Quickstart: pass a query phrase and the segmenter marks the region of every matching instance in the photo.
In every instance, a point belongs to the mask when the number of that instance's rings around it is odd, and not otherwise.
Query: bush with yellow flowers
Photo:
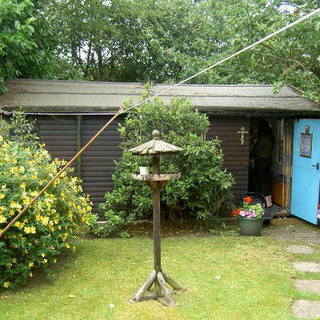
[[[89,225],[94,219],[91,210],[91,204],[87,196],[83,193],[79,178],[69,175],[71,168],[57,180],[0,239],[0,288],[11,288],[26,281],[27,278],[32,277],[35,269],[43,268],[57,261],[57,255],[65,248],[74,248],[74,241],[84,225]],[[58,171],[65,164],[62,160],[52,159],[44,147],[38,144],[30,145],[24,144],[0,137],[0,229],[4,228],[7,224],[37,193]]]

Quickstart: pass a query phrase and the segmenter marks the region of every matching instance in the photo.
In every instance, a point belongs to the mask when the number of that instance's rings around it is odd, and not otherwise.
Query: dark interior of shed
[[[268,208],[269,206],[277,214],[278,212],[282,211],[285,206],[283,165],[284,127],[284,120],[281,118],[254,118],[250,120],[249,145],[250,150],[249,169],[249,180],[248,191],[261,193],[265,197]]]

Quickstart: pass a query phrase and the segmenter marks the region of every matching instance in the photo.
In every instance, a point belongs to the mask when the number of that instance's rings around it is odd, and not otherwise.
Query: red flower
[[[233,211],[232,210],[231,215],[236,217],[236,215],[237,217],[240,211],[240,209],[237,209]]]
[[[252,197],[247,197],[243,198],[243,201],[249,203],[250,203],[254,200],[253,199]]]

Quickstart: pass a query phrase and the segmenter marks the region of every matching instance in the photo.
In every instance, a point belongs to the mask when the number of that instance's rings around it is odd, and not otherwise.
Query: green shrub
[[[8,140],[17,142],[20,144],[27,146],[38,146],[39,142],[39,139],[36,133],[35,126],[35,120],[27,119],[25,115],[22,110],[16,111],[9,117],[3,118],[1,117],[1,113],[7,113],[0,109],[0,134],[4,140],[8,141]]]
[[[205,222],[211,220],[231,197],[230,189],[233,183],[233,177],[222,168],[223,156],[218,139],[204,142],[201,136],[207,129],[209,122],[207,116],[193,109],[189,100],[178,98],[172,99],[169,105],[165,105],[162,100],[158,99],[150,103],[146,103],[129,113],[119,130],[123,140],[122,146],[123,156],[116,164],[116,169],[113,175],[114,189],[105,195],[105,202],[99,207],[104,211],[107,221],[104,232],[104,236],[113,236],[119,233],[125,225],[137,219],[150,217],[152,212],[151,190],[148,186],[140,181],[133,180],[131,174],[138,171],[139,166],[151,166],[151,157],[139,157],[127,152],[128,148],[133,147],[152,139],[152,131],[157,128],[161,133],[161,139],[184,149],[180,154],[173,156],[164,156],[161,160],[161,173],[181,172],[182,176],[180,180],[169,182],[163,190],[161,199],[162,210],[172,216],[192,216]]]
[[[3,236],[0,240],[0,287],[10,288],[22,283],[29,277],[32,277],[32,273],[35,268],[42,268],[51,263],[55,263],[58,255],[63,248],[74,248],[74,241],[82,226],[92,223],[91,205],[88,196],[84,195],[78,178],[68,175],[72,170],[70,169],[61,176],[28,210]],[[0,135],[0,229],[4,228],[7,224],[37,193],[58,171],[65,162],[57,159],[53,160],[44,147],[39,145],[27,146],[16,141],[5,140]]]

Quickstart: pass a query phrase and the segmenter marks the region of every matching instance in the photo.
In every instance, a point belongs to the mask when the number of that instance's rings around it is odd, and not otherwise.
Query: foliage
[[[91,226],[91,233],[98,237],[105,238],[109,237],[113,237],[115,236],[121,238],[129,238],[130,236],[129,232],[127,231],[122,230],[123,227],[127,222],[123,219],[117,215],[113,215],[111,214],[109,215],[107,224],[103,224],[99,225],[99,223],[95,223],[97,224]]]
[[[56,31],[53,26],[54,17],[49,16],[47,9],[47,1],[31,0],[0,0],[0,92],[5,91],[4,82],[9,78],[59,78],[62,72],[61,68],[66,66],[67,62],[65,58],[61,59],[55,50],[58,44],[58,40],[56,37]],[[79,72],[73,72],[69,66],[63,73],[64,78],[76,77]]]
[[[28,146],[38,146],[38,137],[35,131],[35,120],[27,119],[25,115],[22,111],[15,111],[10,117],[3,118],[0,114],[0,134],[4,140],[11,140],[23,145]]]
[[[251,219],[251,218],[262,219],[264,215],[264,210],[260,202],[254,202],[253,198],[251,197],[246,197],[244,198],[243,199],[243,203],[241,208],[234,210],[231,214],[236,217],[240,218],[244,218]]]
[[[33,25],[34,19],[31,15],[33,4],[30,0],[19,1],[15,0],[0,0],[0,84],[8,77],[15,77],[19,75],[19,69],[17,66],[20,59],[24,60],[24,55],[35,48],[35,44],[30,37],[34,30]]]
[[[57,47],[59,55],[68,59],[70,67],[78,70],[85,78],[93,80],[177,82],[207,66],[295,20],[300,16],[318,8],[318,0],[295,0],[288,2],[290,10],[284,10],[284,2],[279,0],[266,1],[262,0],[208,0],[204,1],[184,0],[142,0],[138,1],[126,0],[107,1],[95,0],[61,0],[47,3],[47,16],[56,34],[59,43]],[[319,21],[314,18],[302,23],[225,64],[194,79],[198,83],[264,83],[273,84],[278,87],[285,83],[293,84],[311,98],[319,99],[320,79],[319,59],[320,45]]]
[[[48,264],[56,262],[56,257],[63,248],[74,248],[72,242],[77,236],[82,226],[90,224],[93,220],[91,213],[91,204],[87,196],[83,194],[79,178],[67,175],[72,171],[71,169],[59,178],[28,210],[5,234],[0,241],[0,287],[10,288],[22,283],[29,277],[32,277],[34,269],[47,267]],[[43,146],[36,144],[21,143],[12,136],[10,140],[6,140],[0,135],[0,229],[4,228],[21,209],[33,199],[48,180],[54,176],[65,162],[57,159],[53,160]],[[23,119],[22,116],[17,116],[16,120]],[[28,125],[25,130],[28,132]]]
[[[286,83],[293,85],[310,97],[320,101],[319,91],[320,85],[319,60],[320,44],[319,21],[314,18],[306,21],[260,45],[219,68],[210,72],[207,76],[212,79],[221,79],[221,74],[225,74],[225,83],[232,83],[245,82],[252,83],[270,83],[278,87]],[[299,18],[299,17],[318,8],[318,1],[312,0],[304,1],[296,0],[288,3],[291,10],[283,10],[283,1],[274,0],[268,2],[261,0],[247,0],[243,2],[233,1],[223,4],[219,1],[212,5],[212,9],[216,8],[223,11],[225,15],[225,26],[224,35],[226,46],[226,53],[230,53],[251,43]]]
[[[189,99],[175,98],[167,105],[160,99],[147,103],[129,113],[124,123],[119,130],[124,142],[122,143],[123,155],[116,165],[116,169],[113,175],[114,190],[105,195],[105,201],[101,206],[107,220],[105,235],[109,236],[117,234],[124,225],[138,219],[150,217],[152,206],[151,191],[147,185],[132,179],[132,173],[137,172],[139,166],[150,166],[150,157],[137,157],[128,152],[128,148],[139,145],[151,139],[151,131],[156,128],[162,132],[161,139],[172,144],[182,147],[183,151],[179,154],[174,156],[164,156],[161,160],[161,171],[166,173],[175,172],[181,172],[182,178],[168,183],[162,193],[162,208],[170,216],[183,216],[190,215],[204,221],[210,220],[221,208],[230,197],[230,188],[233,182],[231,175],[222,169],[223,155],[218,140],[202,141],[201,135],[205,132],[209,123],[206,115],[200,113],[192,108]]]
[[[120,81],[139,81],[176,82],[181,80],[291,22],[303,15],[318,8],[318,0],[294,0],[287,2],[290,10],[285,10],[285,3],[280,0],[267,1],[263,0],[208,0],[204,1],[184,0],[115,0],[111,1],[93,0],[20,0],[0,0],[0,82],[9,77],[23,77]],[[306,96],[319,101],[320,75],[319,59],[320,45],[319,20],[312,18],[218,67],[194,79],[195,83],[261,83],[274,84],[275,88],[280,88],[285,82],[299,88]]]

